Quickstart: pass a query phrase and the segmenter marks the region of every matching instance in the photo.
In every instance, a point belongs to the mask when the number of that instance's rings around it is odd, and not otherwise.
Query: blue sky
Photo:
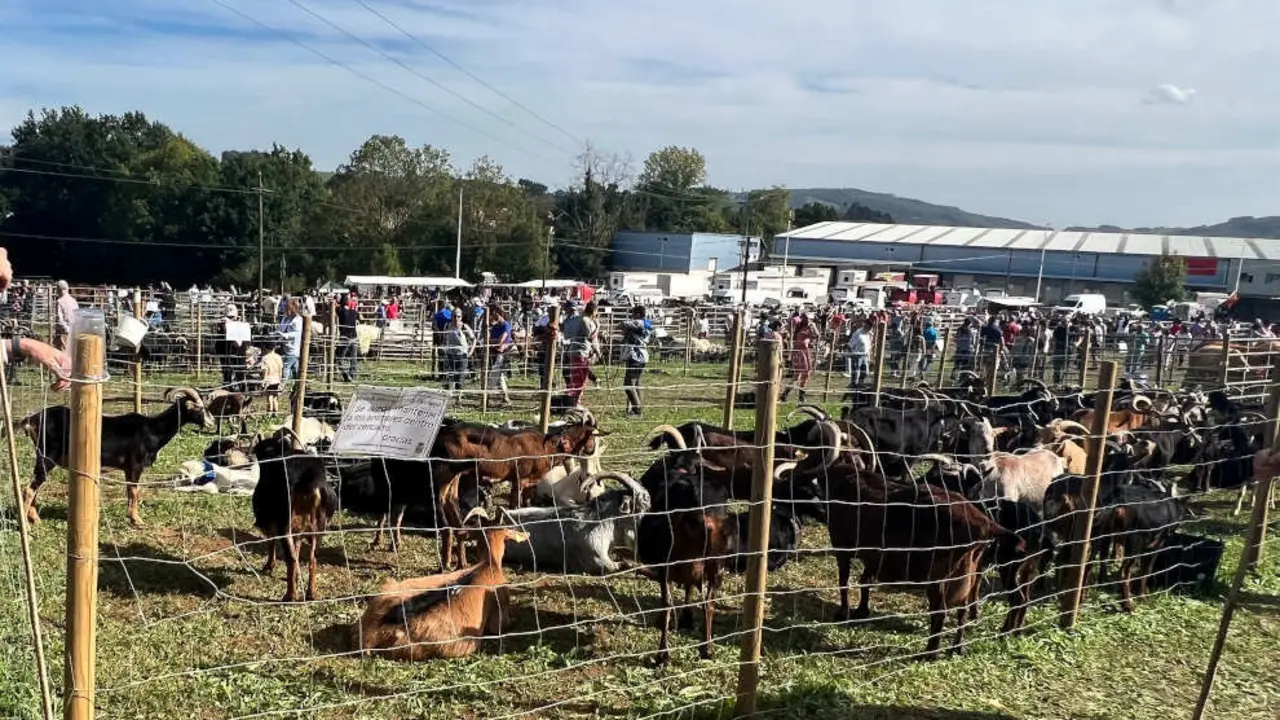
[[[1280,46],[1273,41],[1280,5],[1249,0],[851,0],[634,0],[362,0],[407,34],[353,0],[219,0],[275,30],[264,28],[208,0],[8,0],[0,4],[0,125],[11,127],[33,106],[76,104],[98,113],[140,109],[214,151],[284,144],[304,148],[321,168],[334,168],[370,133],[393,133],[449,149],[459,165],[487,153],[511,173],[556,185],[572,182],[574,159],[586,140],[602,151],[630,154],[637,168],[649,151],[667,144],[694,145],[708,156],[712,183],[729,188],[768,186],[853,186],[1060,226],[1068,224],[1200,224],[1238,215],[1280,214],[1280,88],[1272,69],[1280,66]],[[442,61],[430,46],[550,122],[542,121]],[[330,63],[298,42],[357,72]]]

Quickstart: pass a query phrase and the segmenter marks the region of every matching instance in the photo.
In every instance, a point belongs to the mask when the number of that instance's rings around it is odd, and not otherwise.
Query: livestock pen
[[[710,630],[710,659],[702,659],[703,614],[671,625],[669,663],[656,663],[663,610],[654,576],[664,562],[638,568],[636,556],[620,548],[623,569],[596,576],[506,567],[504,619],[471,656],[409,663],[362,651],[354,629],[383,582],[432,576],[442,569],[437,537],[412,513],[396,549],[369,549],[379,519],[342,510],[320,538],[315,598],[281,603],[282,577],[261,572],[267,549],[245,493],[178,492],[173,480],[183,462],[198,459],[217,436],[189,426],[167,445],[144,476],[140,528],[128,524],[120,475],[103,472],[98,554],[95,704],[101,717],[698,717],[730,717],[740,702],[741,645],[760,628],[759,714],[779,717],[1134,718],[1191,717],[1253,516],[1233,513],[1238,491],[1184,480],[1195,467],[1228,467],[1240,454],[1198,454],[1155,481],[1183,480],[1177,503],[1191,512],[1159,548],[1132,547],[1153,587],[1128,613],[1119,609],[1117,578],[1085,573],[1079,607],[1063,599],[1074,594],[1067,553],[1035,585],[1022,634],[1003,634],[1007,603],[999,564],[1023,561],[982,557],[981,616],[969,622],[961,653],[924,661],[929,619],[923,598],[889,575],[874,583],[869,617],[843,618],[831,530],[798,512],[793,550],[758,579],[763,592],[757,621],[748,578],[726,567]],[[738,345],[729,331],[721,335],[725,354],[669,352],[650,362],[643,379],[644,416],[626,414],[620,365],[602,362],[583,399],[602,435],[601,468],[640,478],[660,459],[690,463],[710,485],[716,458],[647,443],[656,426],[702,422],[708,449],[716,425],[749,430],[776,411],[778,430],[804,422],[794,402],[739,407],[725,422],[736,390],[753,389],[758,400],[775,396],[779,380],[754,381],[762,364],[754,339]],[[1274,523],[1267,529],[1256,570],[1245,577],[1207,714],[1216,718],[1275,717],[1280,693],[1280,568]],[[788,460],[817,465],[826,503],[860,508],[873,502],[839,496],[837,469],[870,459],[856,431],[838,424],[847,380],[834,357],[813,379],[809,400],[843,430],[797,441],[798,455],[772,435],[728,444],[750,463]],[[44,488],[30,539],[48,668],[59,709],[66,689],[56,660],[64,655],[68,506],[66,472],[58,470]],[[3,515],[0,586],[13,601],[0,605],[0,715],[39,718],[41,703],[23,588],[16,516]],[[133,411],[138,388],[144,412],[158,414],[170,387],[216,387],[218,362],[201,339],[198,363],[193,342],[173,361],[144,366],[135,389],[132,361],[117,357],[102,389],[105,414]],[[408,330],[380,360],[374,344],[360,362],[360,382],[385,387],[436,387],[430,332]],[[735,494],[689,506],[658,502],[642,513],[678,528],[691,517],[739,523],[727,566],[744,554],[751,535],[740,531],[786,501],[777,482],[772,501]],[[535,422],[543,400],[536,367],[516,368],[510,377],[514,407],[502,409],[473,384],[449,405],[449,416],[478,423]],[[1263,443],[1275,411],[1261,400],[1276,384],[1265,379],[1248,393],[1230,393],[1234,417],[1206,416],[1185,430],[1222,444],[1218,430],[1230,423]],[[881,371],[881,414],[903,420],[920,411],[916,380]],[[350,396],[319,329],[311,346],[308,387]],[[25,368],[12,391],[15,417],[66,401]],[[1105,477],[1131,471],[1100,464],[1099,521],[1147,514],[1122,492],[1107,493]],[[895,541],[939,555],[973,540],[906,526]],[[944,494],[929,513],[971,509],[963,495]],[[1084,388],[1091,398],[1112,356],[1089,366]],[[33,463],[31,442],[17,438],[24,486]],[[251,418],[251,434],[289,420],[264,416],[259,406]],[[1202,402],[1172,377],[1163,383],[1178,401]],[[672,604],[703,611],[701,594],[685,598],[676,586]],[[497,487],[486,502],[496,523],[507,494]],[[1119,545],[1131,526],[1094,524]],[[1120,438],[1125,453],[1152,452],[1140,439]],[[883,445],[891,429],[866,427],[873,445]],[[1073,629],[1061,630],[1064,602],[1075,612]],[[1123,386],[1112,399],[1117,408],[1134,406]],[[361,459],[319,451],[333,466]],[[1058,536],[1068,549],[1080,539],[1070,527]],[[950,648],[954,618],[948,617],[942,649]],[[1140,502],[1155,506],[1171,498],[1153,493]],[[729,369],[740,354],[746,359],[736,378]],[[980,464],[956,448],[947,457]],[[949,356],[938,373],[948,386]],[[6,489],[5,510],[20,505]],[[918,472],[928,459],[909,458]]]

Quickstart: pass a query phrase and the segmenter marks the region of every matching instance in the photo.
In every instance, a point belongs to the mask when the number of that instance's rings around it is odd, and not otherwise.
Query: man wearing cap
[[[64,280],[58,280],[57,285],[59,296],[57,301],[56,324],[54,338],[54,346],[60,350],[66,350],[71,326],[71,320],[78,307],[78,303],[70,293],[68,283]]]

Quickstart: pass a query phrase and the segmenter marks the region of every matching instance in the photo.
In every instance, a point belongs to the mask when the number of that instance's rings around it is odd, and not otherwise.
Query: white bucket
[[[116,331],[117,337],[122,341],[132,347],[136,348],[140,347],[140,344],[148,331],[148,327],[146,323],[130,315],[120,315],[119,322]]]

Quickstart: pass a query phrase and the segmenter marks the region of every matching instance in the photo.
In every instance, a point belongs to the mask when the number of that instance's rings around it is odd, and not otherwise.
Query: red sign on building
[[[1184,260],[1187,276],[1216,276],[1218,271],[1218,260],[1215,258],[1187,258]]]

